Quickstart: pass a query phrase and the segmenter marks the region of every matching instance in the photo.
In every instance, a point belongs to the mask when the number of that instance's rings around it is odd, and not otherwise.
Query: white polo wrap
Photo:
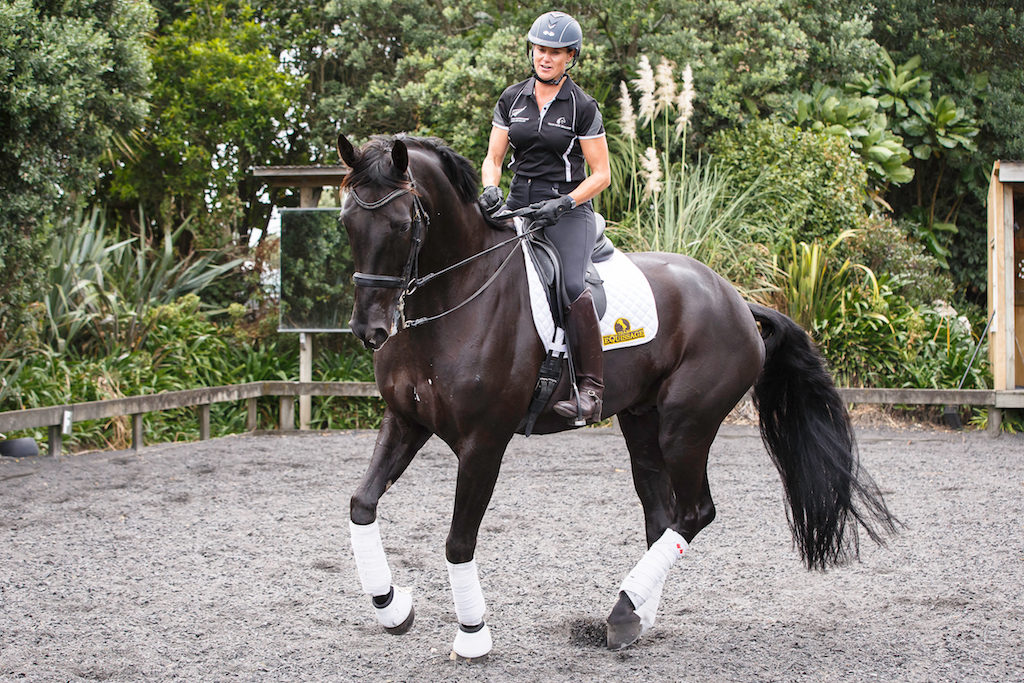
[[[474,559],[466,563],[454,564],[446,561],[451,585],[455,608],[459,623],[468,626],[475,626],[483,621],[485,609],[485,602],[478,576],[477,566]]]
[[[635,608],[640,608],[644,603],[653,598],[659,598],[666,577],[673,564],[685,553],[688,545],[681,535],[671,529],[667,529],[663,534],[649,549],[625,579],[620,588],[630,598]]]
[[[392,576],[384,551],[377,521],[368,525],[358,525],[350,521],[351,542],[362,587],[364,592],[372,596],[386,595],[391,590]]]

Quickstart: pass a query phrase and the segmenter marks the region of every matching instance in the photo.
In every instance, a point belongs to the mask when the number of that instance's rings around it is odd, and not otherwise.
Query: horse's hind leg
[[[430,436],[430,431],[401,419],[388,409],[385,414],[370,464],[350,504],[350,523],[351,541],[362,588],[372,599],[378,621],[388,632],[395,634],[405,633],[411,626],[414,618],[411,594],[393,587],[391,572],[384,551],[376,518],[376,509],[379,500],[389,486],[401,476],[415,455]]]
[[[620,424],[630,452],[635,486],[644,509],[648,551],[623,582],[616,604],[608,618],[608,648],[620,649],[633,643],[653,625],[668,571],[698,533],[713,520],[715,513],[706,474],[707,454],[717,429],[684,431],[686,438],[680,438],[672,419],[665,425],[659,412],[653,409],[641,414],[620,414]]]

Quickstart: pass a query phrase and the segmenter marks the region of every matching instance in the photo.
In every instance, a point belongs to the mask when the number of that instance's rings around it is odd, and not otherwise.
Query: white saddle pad
[[[600,323],[604,351],[644,344],[654,339],[658,330],[658,319],[654,297],[649,282],[637,266],[622,252],[616,249],[611,258],[595,265],[599,275],[603,281],[607,299],[607,308]],[[546,289],[542,284],[524,243],[522,247],[529,285],[534,322],[538,333],[547,350],[563,354],[565,350],[564,330],[557,327],[552,317],[546,296]],[[517,218],[515,222],[518,230],[522,230],[521,220]]]

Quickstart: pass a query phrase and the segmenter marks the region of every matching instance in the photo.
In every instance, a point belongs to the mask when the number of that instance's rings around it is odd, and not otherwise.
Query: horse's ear
[[[392,160],[397,175],[402,176],[406,171],[408,167],[408,150],[406,144],[401,140],[395,140],[392,149]]]
[[[354,147],[342,133],[339,133],[337,140],[337,148],[342,160],[350,167],[355,168],[356,154]]]

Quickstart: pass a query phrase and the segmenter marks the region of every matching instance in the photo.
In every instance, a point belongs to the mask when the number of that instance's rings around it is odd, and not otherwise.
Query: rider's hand
[[[556,198],[532,204],[531,208],[536,209],[532,218],[533,226],[538,227],[545,227],[553,225],[560,219],[561,215],[570,210],[576,207],[576,201],[569,195],[563,195]]]
[[[501,190],[497,187],[492,185],[484,188],[478,199],[478,203],[485,214],[490,215],[496,212],[503,203],[503,198]]]

